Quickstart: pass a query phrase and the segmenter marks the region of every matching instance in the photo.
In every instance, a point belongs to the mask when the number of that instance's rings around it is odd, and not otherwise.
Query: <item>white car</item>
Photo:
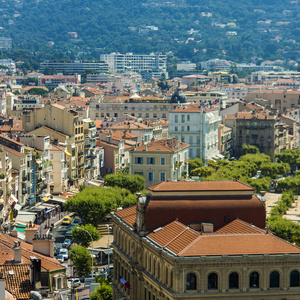
[[[64,259],[64,260],[68,260],[68,250],[64,248],[61,248],[59,255],[62,255]]]
[[[71,278],[67,281],[71,282],[71,284],[73,287],[77,287],[81,285],[80,279],[78,278]]]
[[[64,261],[64,257],[60,254],[59,255],[58,254],[56,258],[59,262],[63,263]]]

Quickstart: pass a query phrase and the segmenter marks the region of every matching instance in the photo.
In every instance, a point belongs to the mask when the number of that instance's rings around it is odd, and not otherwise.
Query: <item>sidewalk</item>
[[[40,233],[41,234],[47,234],[50,227],[49,227],[50,225],[55,223],[62,219],[65,216],[70,214],[67,212],[61,212],[59,213],[58,213],[53,217],[49,219],[46,219],[43,223],[39,225],[38,230]]]

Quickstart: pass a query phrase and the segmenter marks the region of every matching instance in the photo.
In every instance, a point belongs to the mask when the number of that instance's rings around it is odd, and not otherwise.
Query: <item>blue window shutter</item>
[[[141,172],[141,176],[143,176],[143,172]]]
[[[143,164],[143,157],[141,157],[141,164]]]
[[[150,164],[150,160],[148,156],[147,159],[147,164]]]
[[[135,164],[138,164],[138,157],[135,157]]]

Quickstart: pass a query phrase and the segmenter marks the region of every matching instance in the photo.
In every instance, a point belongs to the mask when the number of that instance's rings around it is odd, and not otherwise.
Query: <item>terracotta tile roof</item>
[[[30,273],[27,271],[30,270],[30,264],[28,263],[29,264],[24,264],[6,265],[0,266],[0,272],[3,273],[4,279],[6,280],[5,285],[6,290],[10,293],[17,299],[30,299],[31,284],[30,283]],[[11,275],[7,272],[12,271],[13,271],[14,275]]]
[[[249,226],[249,223],[243,221],[239,219],[237,219],[224,226],[215,232],[215,234],[265,234],[265,230],[259,228],[253,225]]]
[[[41,128],[43,128],[49,131],[54,132],[59,135],[61,135],[65,137],[69,136],[61,132],[55,130],[51,128],[44,125],[45,126],[41,126]]]
[[[258,229],[257,230],[245,222],[241,222],[237,221],[232,227],[235,227],[234,232],[230,233],[231,230],[227,233],[220,234],[220,233],[201,234],[184,225],[177,221],[174,221],[161,229],[155,233],[151,233],[147,236],[167,250],[169,250],[179,256],[199,256],[232,255],[282,254],[287,253],[300,254],[300,248],[289,243],[273,235]],[[173,229],[175,233],[171,239],[169,236]]]
[[[201,111],[201,107],[199,103],[191,103],[193,104],[184,105],[171,111],[172,112],[177,112],[175,113],[180,112],[191,113],[200,113]],[[203,111],[204,113],[212,111],[217,110],[217,107],[213,106],[207,108],[203,108]]]
[[[6,140],[18,145],[23,146],[24,146],[24,144],[20,142],[19,142],[16,140],[7,136],[8,135],[0,134],[0,137],[4,139],[6,139]]]
[[[169,139],[165,138],[156,141],[148,142],[144,145],[138,147],[133,151],[136,152],[142,151],[153,152],[174,152],[189,146],[189,144],[178,141],[175,139]]]
[[[85,88],[80,91],[87,91],[95,95],[105,94],[103,92],[97,89],[91,88]]]
[[[33,250],[33,245],[30,244],[23,241],[21,241],[21,252],[22,260],[23,264],[30,264],[30,256],[34,256],[41,259],[41,265],[42,271],[48,271],[61,270],[65,268],[61,263],[54,258],[49,257],[34,251]],[[0,233],[0,265],[6,264],[10,264],[14,257],[14,253],[13,249],[14,245],[14,241],[19,239],[2,233]]]
[[[147,187],[151,191],[158,192],[181,191],[253,191],[256,190],[252,187],[239,181],[203,181],[195,182],[183,181],[181,182],[173,181],[168,182],[164,181],[154,185]]]
[[[26,154],[24,153],[19,152],[3,145],[2,144],[3,149],[10,153],[11,153],[20,157],[26,156]]]
[[[271,89],[273,90],[259,90],[253,91],[249,94],[292,94],[299,95],[300,93],[300,91],[293,90],[289,91],[281,90],[277,90]]]
[[[115,211],[115,215],[119,217],[126,223],[132,227],[133,227],[133,225],[136,221],[136,205],[129,207],[116,212]]]
[[[260,112],[253,112],[255,113],[247,112],[239,112],[233,115],[226,115],[225,118],[228,119],[244,119],[248,120],[255,119],[259,119],[263,120],[266,119],[271,120],[276,119],[276,116],[273,116],[266,113]]]

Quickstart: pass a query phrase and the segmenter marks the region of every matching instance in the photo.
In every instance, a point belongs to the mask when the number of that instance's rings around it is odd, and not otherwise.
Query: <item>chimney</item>
[[[33,240],[32,238],[33,250],[34,251],[38,252],[47,256],[54,257],[54,242],[53,235],[51,234],[47,235],[45,234],[41,235],[37,233],[34,236]]]
[[[28,243],[32,244],[32,241],[34,238],[38,229],[38,228],[30,226],[25,228],[25,241]]]
[[[14,242],[15,246],[13,247],[14,253],[14,263],[18,264],[22,262],[21,255],[21,250],[20,243],[22,242],[18,241],[16,241]]]

